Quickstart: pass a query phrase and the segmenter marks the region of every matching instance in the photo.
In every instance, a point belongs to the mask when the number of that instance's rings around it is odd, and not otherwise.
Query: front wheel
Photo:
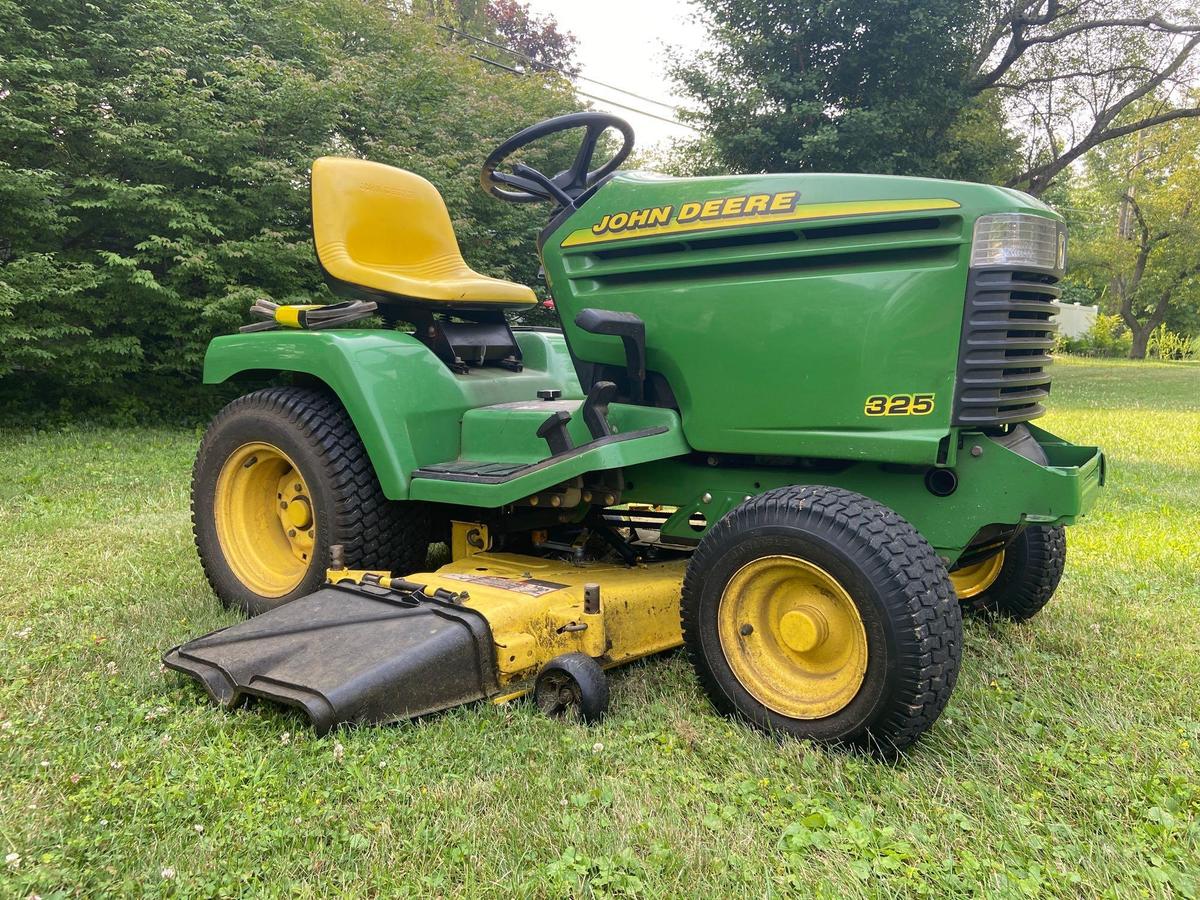
[[[959,598],[968,610],[1019,621],[1028,620],[1038,613],[1054,595],[1064,570],[1066,555],[1066,539],[1064,526],[1030,525],[1025,528],[1001,551],[989,558],[951,571],[950,577]]]
[[[858,744],[888,756],[912,743],[933,724],[947,703],[958,675],[962,642],[961,613],[943,565],[929,544],[898,513],[861,495],[832,487],[798,486],[767,491],[733,510],[702,540],[688,566],[683,586],[681,617],[686,646],[702,685],[716,708],[765,730],[823,742]]]
[[[255,615],[316,590],[324,581],[332,544],[343,544],[346,564],[351,568],[380,569],[408,574],[424,564],[429,541],[429,514],[424,504],[390,501],[385,498],[358,434],[336,396],[305,388],[271,388],[246,395],[228,404],[212,421],[202,440],[193,471],[192,498],[193,531],[203,570],[222,604]]]

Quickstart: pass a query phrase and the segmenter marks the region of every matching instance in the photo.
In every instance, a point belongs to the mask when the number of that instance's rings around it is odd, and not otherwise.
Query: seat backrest
[[[466,267],[459,248],[445,204],[433,184],[412,172],[360,159],[339,157],[318,158],[312,166],[312,205],[315,246],[321,263],[333,277],[354,282],[354,266],[365,266],[386,269],[400,275]]]

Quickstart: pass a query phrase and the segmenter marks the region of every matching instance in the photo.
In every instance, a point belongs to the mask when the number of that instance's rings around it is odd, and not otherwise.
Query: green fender
[[[218,383],[251,371],[303,373],[324,383],[339,397],[361,437],[385,495],[392,499],[409,499],[411,473],[418,467],[456,458],[460,452],[462,419],[468,409],[533,398],[539,389],[557,388],[567,400],[583,396],[561,334],[519,330],[516,336],[526,364],[522,373],[493,368],[464,375],[452,373],[425,345],[407,333],[374,329],[348,329],[324,331],[283,330],[222,336],[211,341],[204,362],[204,383]]]

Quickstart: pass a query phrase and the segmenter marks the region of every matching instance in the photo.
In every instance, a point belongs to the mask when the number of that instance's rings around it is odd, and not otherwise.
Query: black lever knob
[[[598,439],[612,435],[612,429],[607,417],[609,405],[616,394],[617,388],[613,382],[601,381],[595,383],[589,391],[583,405],[583,413],[584,421],[593,439]]]
[[[552,455],[558,455],[569,451],[574,448],[573,442],[566,428],[572,417],[570,413],[564,410],[556,410],[539,426],[536,432],[537,436],[546,440]]]

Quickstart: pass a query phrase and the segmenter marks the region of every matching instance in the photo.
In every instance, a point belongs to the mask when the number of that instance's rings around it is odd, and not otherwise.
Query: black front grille
[[[1061,291],[1053,274],[1006,270],[972,270],[968,283],[958,367],[953,425],[982,427],[1029,421],[1046,413],[1043,403],[1050,391],[1049,367],[1058,324],[1053,318]]]

